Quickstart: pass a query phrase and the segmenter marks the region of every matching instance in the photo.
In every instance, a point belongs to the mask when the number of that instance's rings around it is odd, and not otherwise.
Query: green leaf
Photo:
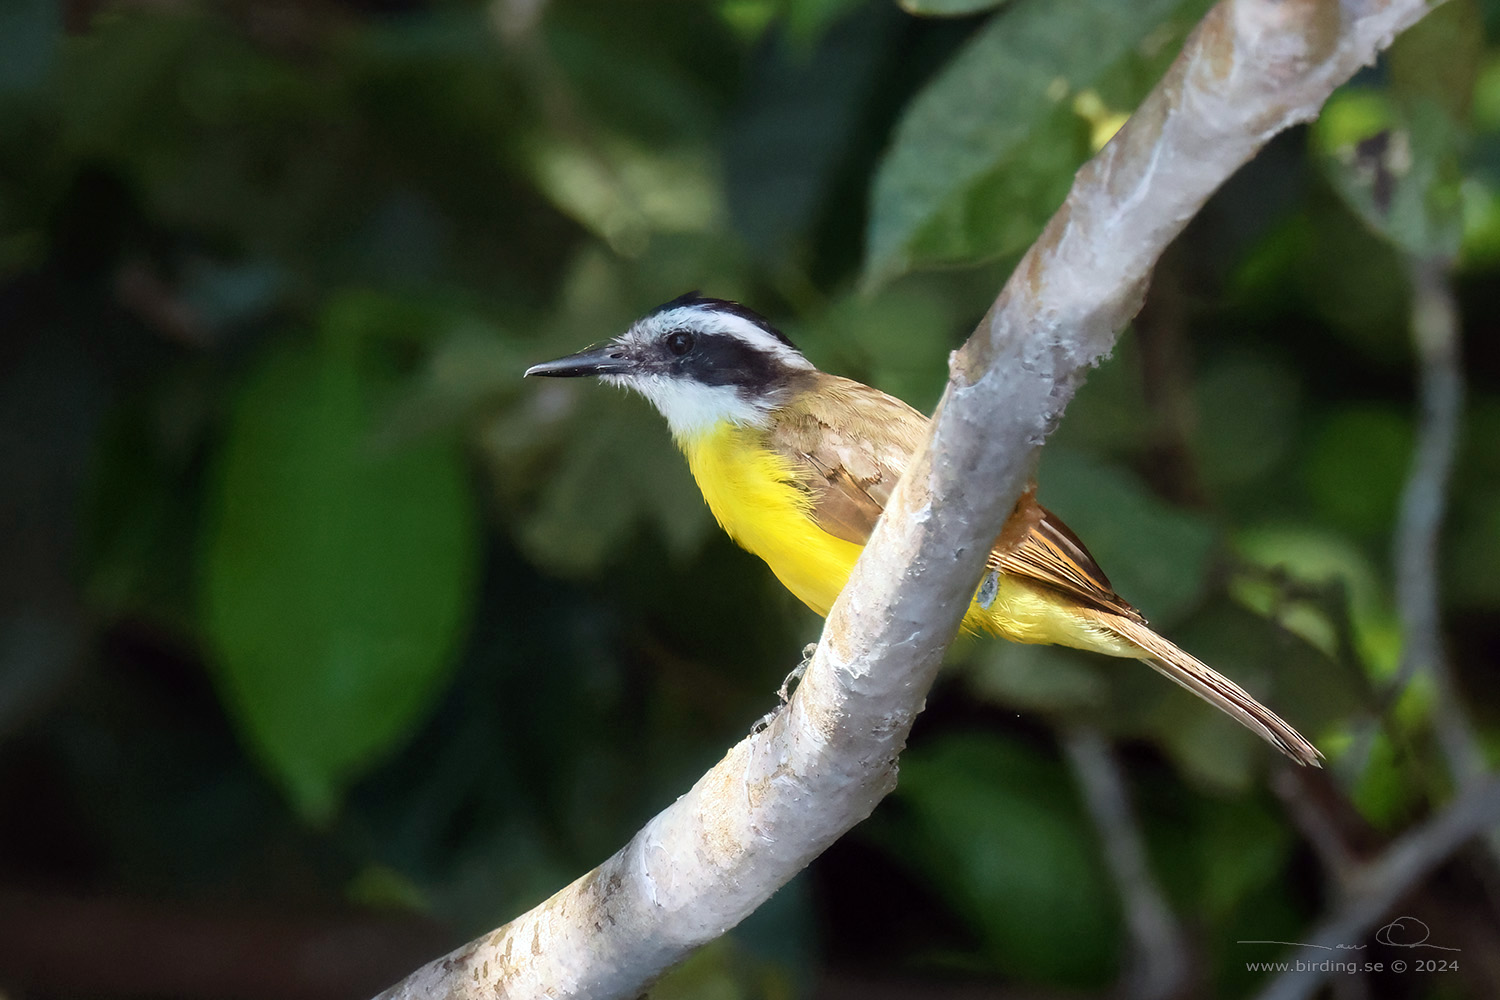
[[[1329,101],[1312,132],[1314,146],[1336,191],[1375,232],[1412,254],[1452,256],[1458,252],[1462,238],[1460,158],[1466,136],[1439,104],[1423,98],[1408,108],[1387,92],[1355,89],[1337,92]]]
[[[1220,917],[1227,914],[1254,892],[1274,883],[1284,869],[1293,841],[1286,826],[1262,804],[1250,797],[1224,801],[1209,800],[1201,803],[1198,835],[1192,838],[1197,869],[1202,873],[1201,893],[1204,907],[1210,914]],[[1182,833],[1179,829],[1166,843],[1176,845],[1175,856],[1180,857]]]
[[[1379,829],[1394,832],[1422,811],[1424,793],[1413,779],[1415,770],[1410,764],[1408,748],[1401,747],[1393,741],[1389,732],[1382,728],[1375,733],[1365,768],[1350,794],[1361,815]]]
[[[1228,602],[1218,602],[1171,635],[1174,641],[1238,683],[1294,725],[1333,757],[1338,748],[1328,742],[1334,727],[1367,705],[1368,684],[1357,663],[1336,653],[1332,656],[1304,639],[1271,625],[1248,610]],[[1267,762],[1279,767],[1282,757],[1224,713],[1195,698],[1180,699],[1180,691],[1169,691],[1176,711],[1162,714],[1153,729],[1170,748],[1183,772],[1206,785],[1229,789],[1245,788],[1256,767]],[[1331,622],[1345,611],[1332,594],[1320,612]],[[1169,716],[1190,709],[1199,714],[1197,723],[1184,726]]]
[[[551,59],[547,64],[549,71],[534,82],[537,87],[565,87],[571,104],[593,121],[608,123],[612,131],[632,135],[659,152],[674,149],[712,129],[726,96],[732,92],[740,50],[732,33],[709,5],[655,0],[624,5],[608,0],[580,0],[572,3],[547,5],[541,33]],[[567,76],[562,81],[550,75],[558,69]]]
[[[429,441],[393,452],[374,449],[370,439],[389,376],[371,348],[344,329],[324,335],[315,345],[278,348],[258,366],[236,398],[212,490],[201,561],[203,622],[215,656],[219,686],[246,742],[308,820],[321,823],[333,815],[345,786],[410,733],[443,685],[464,627],[478,549],[475,514],[459,451],[446,443]]]
[[[960,262],[1019,251],[1030,242],[1066,194],[1074,171],[1090,153],[1091,128],[1105,100],[1115,108],[1132,108],[1146,92],[1206,5],[1202,0],[1146,0],[1134,4],[1089,0],[1061,4],[1035,1],[1016,4],[994,17],[914,100],[898,126],[892,148],[881,163],[874,187],[865,274],[866,286],[875,286],[918,266]]]
[[[1098,856],[1095,836],[1078,803],[1072,781],[1061,764],[1009,739],[977,734],[947,737],[934,745],[916,747],[903,756],[896,799],[906,809],[900,854],[921,869],[979,933],[989,959],[1009,975],[1079,987],[1099,987],[1109,980],[1115,962],[1118,928],[1108,881]]]
[[[1455,0],[1439,7],[1396,41],[1388,56],[1390,71],[1385,86],[1351,85],[1335,93],[1312,130],[1313,144],[1336,190],[1370,227],[1404,251],[1420,256],[1455,256],[1463,242],[1465,213],[1464,162],[1472,142],[1470,125],[1484,54],[1482,15],[1473,0]]]
[[[1145,832],[1153,868],[1179,907],[1221,922],[1265,887],[1279,885],[1293,846],[1293,838],[1271,802],[1253,795],[1229,797],[1192,794],[1179,783],[1158,780],[1141,783],[1136,808]]]
[[[1233,543],[1244,559],[1304,587],[1342,587],[1348,596],[1348,613],[1360,657],[1380,676],[1389,676],[1395,669],[1401,646],[1399,625],[1375,568],[1364,554],[1338,534],[1313,528],[1268,526],[1239,531]],[[1338,624],[1330,619],[1329,610],[1306,601],[1288,601],[1283,590],[1250,575],[1239,575],[1231,583],[1231,594],[1244,606],[1269,617],[1330,655],[1337,655]]]
[[[1142,364],[1138,339],[1128,327],[1115,347],[1109,361],[1092,371],[1068,407],[1067,416],[1051,439],[1050,446],[1098,454],[1133,454],[1140,449],[1143,429],[1152,425],[1153,417],[1146,400],[1146,380],[1141,377]]]

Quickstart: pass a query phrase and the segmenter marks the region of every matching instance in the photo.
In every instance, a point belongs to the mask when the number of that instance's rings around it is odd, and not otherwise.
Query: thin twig
[[[1436,695],[1434,726],[1452,775],[1459,784],[1469,784],[1484,775],[1485,765],[1470,722],[1458,695],[1444,647],[1441,624],[1438,563],[1441,528],[1446,511],[1464,395],[1458,311],[1450,284],[1450,264],[1446,260],[1431,258],[1411,261],[1409,269],[1413,293],[1412,332],[1420,375],[1416,442],[1394,539],[1397,607],[1405,637],[1400,666],[1390,692],[1392,703],[1417,672],[1424,671],[1432,678]]]
[[[1396,602],[1404,639],[1398,670],[1379,698],[1383,714],[1387,716],[1413,679],[1421,672],[1430,677],[1434,693],[1433,729],[1452,779],[1463,787],[1486,775],[1484,756],[1456,686],[1443,639],[1441,620],[1439,553],[1465,393],[1461,361],[1461,331],[1458,309],[1451,286],[1451,260],[1432,257],[1409,259],[1408,268],[1412,294],[1411,330],[1418,375],[1416,438],[1393,539]],[[1358,735],[1345,768],[1355,776],[1365,769],[1379,720],[1372,720]],[[1500,858],[1500,834],[1487,839],[1492,853]]]
[[[1473,783],[1459,797],[1435,817],[1406,834],[1350,879],[1342,905],[1308,937],[1304,947],[1313,949],[1321,960],[1334,950],[1349,958],[1348,949],[1365,941],[1381,919],[1390,913],[1395,904],[1463,844],[1500,824],[1500,778]],[[1304,1000],[1314,994],[1332,972],[1315,968],[1278,973],[1257,1000]]]
[[[1084,725],[1065,730],[1060,737],[1079,785],[1088,812],[1100,836],[1106,862],[1123,905],[1132,954],[1125,976],[1122,994],[1137,1000],[1161,1000],[1181,994],[1190,971],[1185,936],[1151,870],[1138,822],[1130,803],[1124,775],[1109,743],[1096,727]]]

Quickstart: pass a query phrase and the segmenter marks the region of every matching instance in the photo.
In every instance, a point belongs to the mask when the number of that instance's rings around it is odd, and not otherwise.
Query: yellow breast
[[[798,470],[763,445],[762,431],[725,422],[701,434],[679,440],[702,494],[719,524],[738,544],[766,562],[781,583],[817,614],[826,616],[848,578],[863,547],[822,531],[810,515],[810,492],[798,486]],[[1022,643],[1057,643],[1117,655],[1137,655],[1133,649],[1069,611],[1068,606],[1047,588],[1013,576],[1001,575],[989,608],[972,601],[963,621],[965,631],[983,631]]]
[[[822,531],[809,516],[810,502],[807,492],[797,487],[797,473],[784,459],[763,447],[759,430],[725,423],[680,443],[702,494],[719,524],[737,543],[766,562],[783,585],[818,614],[825,616],[845,584],[862,547]]]

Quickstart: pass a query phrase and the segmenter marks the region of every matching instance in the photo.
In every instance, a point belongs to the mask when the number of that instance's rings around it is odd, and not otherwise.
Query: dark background
[[[689,289],[741,300],[770,316],[822,368],[866,380],[930,410],[960,344],[1084,161],[1161,74],[1204,2],[913,2],[964,16],[923,18],[877,0],[555,1],[7,0],[0,10],[0,997],[363,997],[452,946],[519,913],[602,860],[750,729],[820,623],[716,530],[660,420],[641,400],[575,382],[521,383],[523,368],[615,334],[644,311]],[[1435,737],[1449,718],[1426,667],[1393,690],[1403,645],[1392,537],[1418,430],[1409,270],[1429,261],[1458,296],[1467,393],[1440,559],[1443,641],[1481,756],[1495,758],[1500,592],[1500,362],[1493,312],[1500,266],[1500,6],[1454,2],[1337,97],[1319,125],[1279,137],[1215,198],[1162,261],[1144,313],[1086,385],[1043,457],[1041,497],[1085,539],[1118,588],[1166,634],[1257,692],[1329,754],[1326,773],[1294,773],[1254,737],[1142,667],[1053,649],[961,640],[913,735],[896,795],[756,915],[656,988],[657,998],[1106,996],[1132,974],[1131,935],[1063,734],[1103,734],[1121,767],[1157,885],[1176,918],[1181,995],[1250,996],[1264,978],[1244,964],[1288,955],[1243,939],[1299,940],[1339,903],[1337,858],[1364,859],[1437,813],[1456,787]],[[1341,979],[1341,996],[1482,997],[1499,991],[1496,855],[1470,845],[1401,902],[1464,960],[1460,972]]]

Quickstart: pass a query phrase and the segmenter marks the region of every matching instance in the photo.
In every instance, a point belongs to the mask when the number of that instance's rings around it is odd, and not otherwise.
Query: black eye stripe
[[[788,376],[788,366],[771,354],[731,335],[715,334],[698,334],[689,352],[674,360],[674,365],[680,372],[704,384],[714,386],[732,385],[758,389],[781,383]]]
[[[685,355],[693,349],[694,343],[694,337],[692,332],[680,330],[671,332],[665,339],[666,345],[672,354],[679,357]]]

